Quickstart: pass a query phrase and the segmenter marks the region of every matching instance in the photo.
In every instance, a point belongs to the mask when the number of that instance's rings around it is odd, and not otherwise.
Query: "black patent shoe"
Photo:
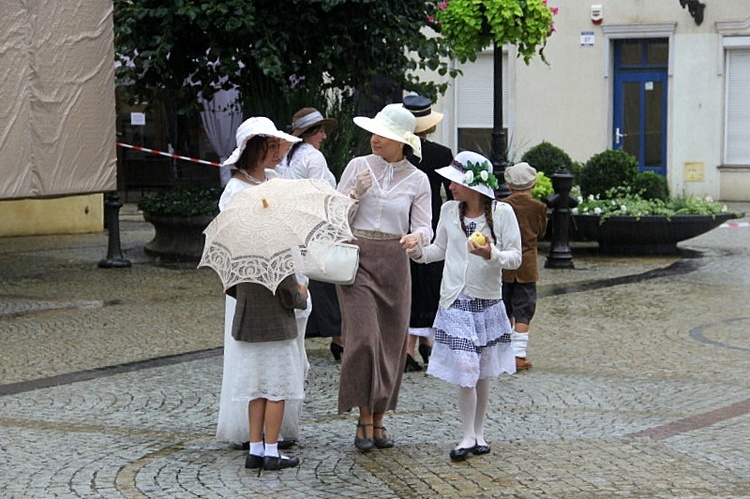
[[[262,469],[265,471],[275,471],[279,470],[298,466],[300,462],[298,457],[288,457],[284,456],[274,457],[269,457],[267,456],[263,458],[263,464]]]
[[[394,447],[394,442],[390,436],[386,431],[385,426],[373,426],[373,430],[381,430],[381,438],[374,437],[373,440],[374,447],[381,449]]]
[[[370,426],[371,427],[374,425],[370,424],[363,424],[358,422],[357,427],[357,432],[355,437],[354,444],[356,448],[363,452],[368,452],[374,448],[374,438],[367,438],[366,433],[366,427]],[[362,433],[363,437],[359,437],[359,431],[360,427],[362,429]]]
[[[427,366],[432,351],[432,347],[426,344],[420,344],[418,348],[419,353],[422,358],[423,362],[424,365]]]
[[[257,469],[263,467],[264,457],[248,454],[246,458],[245,465],[245,469]]]
[[[476,445],[473,450],[472,452],[477,455],[487,454],[490,453],[491,449],[489,445]]]
[[[475,447],[468,448],[456,448],[450,451],[450,457],[451,461],[456,462],[460,462],[465,460],[472,452]]]
[[[333,357],[336,362],[340,362],[341,361],[341,357],[344,351],[344,348],[340,345],[336,343],[332,342],[330,345],[330,350]]]
[[[278,440],[277,445],[279,450],[287,450],[289,449],[298,443],[297,439],[286,439],[282,440]]]
[[[422,366],[409,354],[407,354],[404,372],[418,372],[423,370]]]

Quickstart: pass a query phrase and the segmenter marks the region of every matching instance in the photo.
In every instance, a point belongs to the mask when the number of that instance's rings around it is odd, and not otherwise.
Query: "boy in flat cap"
[[[536,309],[536,283],[539,278],[537,258],[537,240],[546,233],[547,219],[547,209],[545,204],[532,198],[531,191],[536,184],[537,171],[527,163],[523,162],[506,168],[504,175],[506,183],[512,194],[502,200],[513,207],[521,233],[522,247],[522,264],[517,270],[503,269],[503,300],[513,328],[511,335],[511,343],[516,359],[516,371],[522,371],[531,368],[532,364],[527,358],[526,348],[529,340],[529,326]]]

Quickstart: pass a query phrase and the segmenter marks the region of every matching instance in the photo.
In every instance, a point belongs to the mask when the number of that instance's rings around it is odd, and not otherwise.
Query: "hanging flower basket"
[[[433,26],[449,43],[457,59],[462,62],[469,60],[474,61],[477,54],[494,43],[499,46],[509,43],[517,46],[519,56],[528,64],[531,58],[538,53],[545,62],[543,52],[547,39],[554,31],[553,17],[557,12],[557,8],[548,7],[547,0],[448,0],[440,2],[437,6],[433,20]]]

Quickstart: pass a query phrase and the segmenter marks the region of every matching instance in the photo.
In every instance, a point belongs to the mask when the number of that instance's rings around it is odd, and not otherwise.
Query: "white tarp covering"
[[[116,190],[115,103],[112,0],[0,0],[0,169],[0,199],[65,195]]]

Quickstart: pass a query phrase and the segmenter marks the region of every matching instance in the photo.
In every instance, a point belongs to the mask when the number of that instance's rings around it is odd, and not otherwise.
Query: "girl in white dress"
[[[278,441],[285,401],[301,401],[304,397],[304,381],[306,370],[306,358],[303,345],[298,338],[280,341],[248,342],[234,340],[231,327],[235,315],[236,299],[226,296],[224,365],[217,431],[217,438],[238,444],[249,440],[249,451],[245,464],[246,468],[262,468],[268,470],[276,470],[298,465],[299,459],[281,456],[278,451]],[[254,187],[266,181],[266,169],[275,166],[291,145],[300,139],[277,130],[269,118],[257,117],[246,120],[237,130],[237,148],[222,166],[237,166],[237,171],[226,185],[218,206],[222,211],[229,205],[234,194],[242,190]]]
[[[402,245],[413,260],[422,263],[445,260],[438,312],[434,322],[435,338],[427,373],[456,385],[464,439],[449,453],[452,461],[462,461],[470,454],[486,454],[491,450],[484,438],[484,419],[490,391],[489,379],[504,373],[515,373],[515,358],[510,346],[511,328],[502,299],[502,268],[516,269],[521,263],[521,245],[520,232],[513,210],[509,205],[495,201],[493,189],[498,184],[487,159],[476,153],[465,150],[456,156],[451,165],[436,171],[451,181],[450,190],[455,200],[443,204],[434,242],[424,248],[418,239],[407,235],[402,240]],[[482,233],[476,240],[474,233]]]

